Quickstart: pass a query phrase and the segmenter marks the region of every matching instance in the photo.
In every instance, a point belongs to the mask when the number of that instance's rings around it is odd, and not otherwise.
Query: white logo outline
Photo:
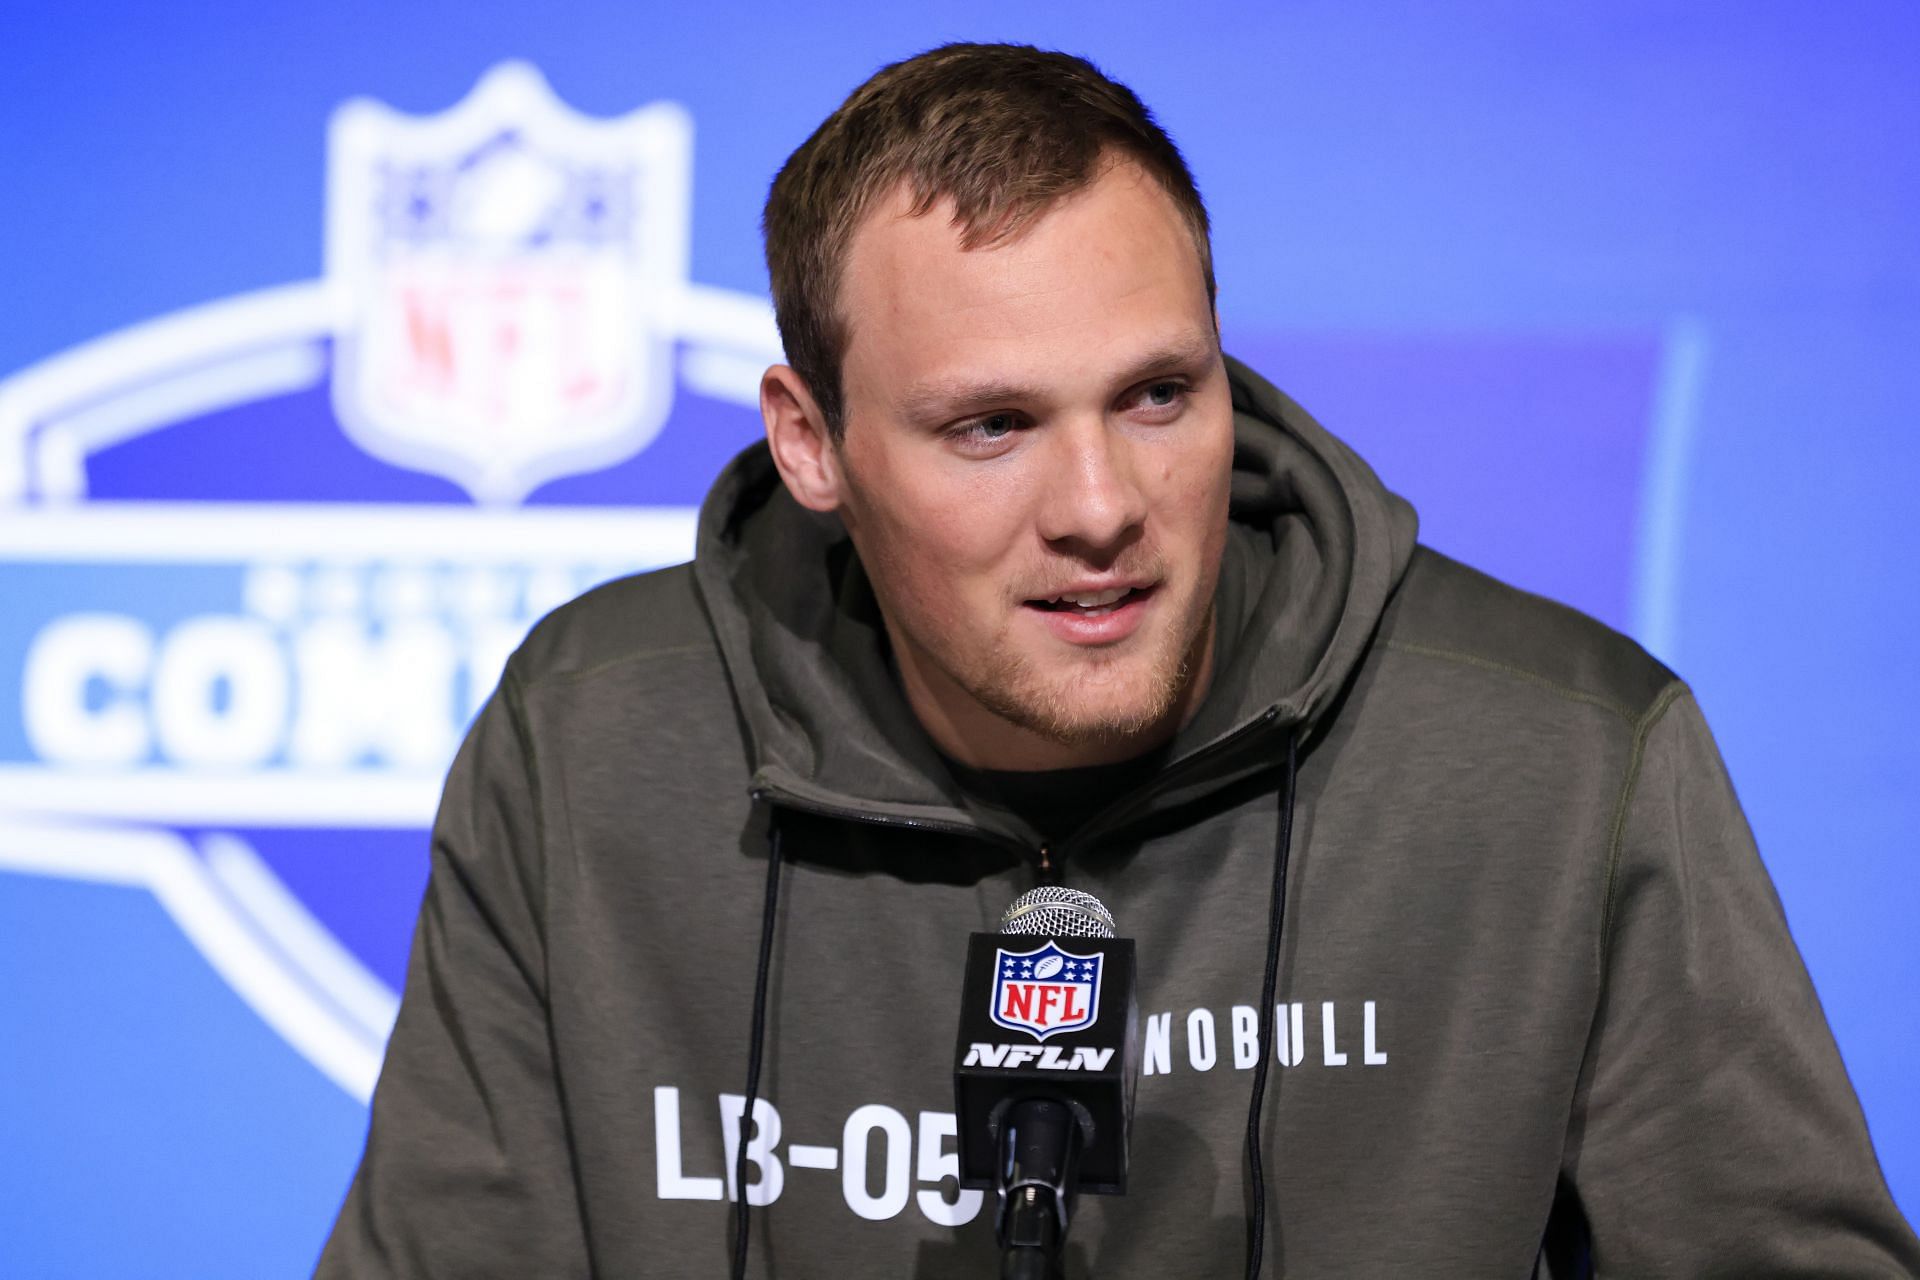
[[[690,251],[692,123],[684,107],[663,100],[609,120],[584,116],[561,103],[531,64],[510,61],[492,69],[465,99],[437,115],[410,116],[368,98],[349,101],[335,113],[330,131],[325,267],[339,307],[332,385],[335,414],[348,435],[374,457],[452,479],[483,504],[514,504],[546,480],[614,465],[646,447],[668,419],[672,396],[673,307],[685,289]],[[632,233],[594,248],[558,237],[537,252],[528,251],[525,233],[566,200],[566,163],[602,179],[606,205],[626,210]],[[392,204],[393,171],[409,166],[433,175],[436,235],[415,248],[380,234],[381,210]],[[600,392],[599,400],[572,406],[557,402],[558,362],[566,362]],[[423,362],[442,376],[422,380]],[[513,299],[493,307],[487,298],[497,294]],[[510,348],[493,339],[516,334]]]

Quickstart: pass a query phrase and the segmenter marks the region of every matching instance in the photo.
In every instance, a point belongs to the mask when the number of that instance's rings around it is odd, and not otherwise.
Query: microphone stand
[[[996,1232],[1002,1251],[1001,1280],[1064,1280],[1060,1255],[1073,1208],[1078,1159],[1083,1141],[1082,1120],[1066,1103],[1043,1097],[1029,1097],[1012,1103],[1000,1128],[1000,1169]]]

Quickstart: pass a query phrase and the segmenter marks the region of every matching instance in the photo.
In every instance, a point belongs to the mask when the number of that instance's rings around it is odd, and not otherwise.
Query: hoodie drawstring
[[[1277,977],[1285,912],[1286,885],[1297,785],[1297,734],[1290,733],[1287,740],[1286,778],[1281,803],[1270,905],[1268,942],[1261,997],[1259,1047],[1248,1117],[1246,1144],[1253,1204],[1248,1222],[1247,1279],[1257,1280],[1261,1270],[1265,1238],[1266,1195],[1261,1155],[1261,1114],[1275,1031]]]
[[[770,816],[769,853],[753,1004],[748,1069],[744,1103],[739,1122],[735,1167],[733,1173],[737,1212],[731,1273],[733,1280],[743,1280],[746,1270],[749,1235],[749,1208],[746,1177],[749,1160],[748,1140],[757,1099],[763,1052],[766,1000],[777,909],[781,860],[781,829],[777,816]]]
[[[1246,1144],[1253,1204],[1248,1223],[1248,1280],[1259,1280],[1264,1249],[1266,1195],[1260,1149],[1260,1123],[1273,1039],[1278,968],[1284,924],[1287,870],[1290,854],[1297,784],[1297,735],[1289,734],[1270,902],[1268,943],[1262,984],[1259,1046],[1248,1116]],[[750,1227],[747,1188],[748,1145],[758,1091],[764,1046],[766,999],[777,910],[781,858],[781,829],[776,816],[770,819],[768,867],[753,1000],[747,1083],[738,1132],[734,1179],[737,1212],[731,1273],[733,1280],[744,1280]]]

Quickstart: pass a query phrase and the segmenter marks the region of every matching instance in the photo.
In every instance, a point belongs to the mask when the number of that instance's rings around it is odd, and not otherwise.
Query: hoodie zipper
[[[1279,715],[1280,707],[1274,706],[1268,708],[1257,718],[1203,749],[1179,761],[1160,777],[1162,783],[1170,776],[1176,780],[1191,773],[1195,767],[1242,745],[1256,734],[1272,725]],[[1124,804],[1103,821],[1099,818],[1063,843],[1056,860],[1063,866],[1067,859],[1067,851],[1088,844],[1121,828],[1137,814],[1153,796],[1153,790],[1137,795],[1131,802]]]
[[[1035,862],[1044,872],[1048,867],[1049,849],[1044,843],[1036,849],[1006,835],[974,825],[880,814],[850,806],[839,806],[802,798],[775,788],[755,788],[750,793],[752,799],[778,803],[786,807],[818,816],[882,827],[953,835],[957,837],[976,839],[1015,851],[1024,861]]]

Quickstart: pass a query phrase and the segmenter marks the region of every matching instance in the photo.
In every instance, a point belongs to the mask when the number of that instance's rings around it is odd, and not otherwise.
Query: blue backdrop
[[[10,180],[0,251],[0,1258],[3,1275],[258,1277],[307,1271],[353,1169],[425,867],[423,831],[457,735],[526,624],[587,584],[688,553],[690,509],[723,459],[757,433],[753,381],[776,354],[756,224],[768,178],[814,124],[878,64],[950,38],[1018,38],[1087,53],[1137,89],[1185,147],[1213,211],[1227,346],[1270,374],[1416,502],[1430,543],[1629,631],[1691,680],[1721,742],[1905,1210],[1920,1213],[1920,1107],[1908,1082],[1920,1038],[1920,878],[1912,863],[1920,676],[1905,650],[1920,618],[1906,505],[1920,488],[1920,11],[1909,4],[1368,4],[835,6],[328,3],[272,9],[222,0],[189,7],[77,4],[16,15],[0,48],[0,153]]]

